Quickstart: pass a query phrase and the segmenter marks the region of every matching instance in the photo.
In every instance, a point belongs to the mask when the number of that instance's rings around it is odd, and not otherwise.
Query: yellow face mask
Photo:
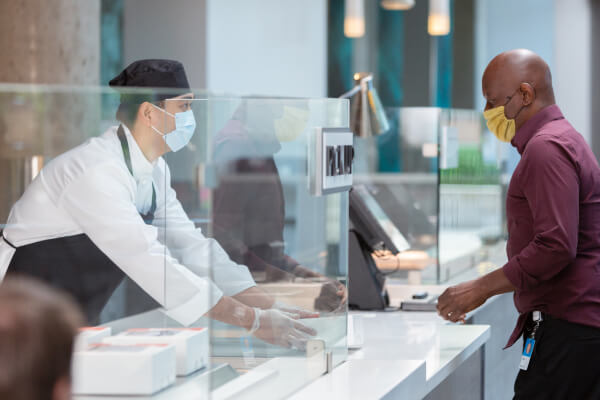
[[[277,139],[281,142],[288,142],[293,141],[305,130],[309,117],[309,111],[301,108],[290,106],[283,106],[283,113],[282,117],[273,121]]]
[[[504,142],[510,142],[514,137],[516,133],[516,125],[514,119],[508,119],[504,112],[504,106],[499,106],[494,108],[484,111],[483,115],[486,120],[488,129],[500,140]]]

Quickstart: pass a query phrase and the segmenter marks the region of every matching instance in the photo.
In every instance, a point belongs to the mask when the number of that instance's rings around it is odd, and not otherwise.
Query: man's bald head
[[[483,95],[487,99],[485,110],[504,105],[506,117],[510,119],[515,118],[517,129],[532,116],[544,107],[555,103],[551,74],[550,70],[546,62],[538,55],[530,50],[518,49],[501,53],[490,62],[483,75],[482,82]]]

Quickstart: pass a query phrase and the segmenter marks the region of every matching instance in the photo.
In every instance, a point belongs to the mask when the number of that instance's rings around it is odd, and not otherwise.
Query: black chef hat
[[[121,88],[157,88],[180,89],[171,91],[167,90],[160,90],[150,93],[121,90],[120,99],[121,103],[117,112],[117,118],[121,120],[131,120],[137,110],[137,106],[145,102],[155,102],[169,98],[173,98],[185,93],[186,89],[190,89],[186,74],[183,66],[179,61],[162,59],[147,59],[133,62],[128,66],[118,75],[109,82],[109,86],[118,90]]]
[[[139,60],[132,63],[108,83],[112,87],[140,87],[171,88],[188,89],[190,88],[183,65],[179,62],[174,60],[156,59],[149,59],[145,60]]]
[[[128,66],[118,75],[109,82],[109,86],[117,89],[121,87],[134,88],[158,88],[189,89],[190,87],[183,65],[179,61],[162,59],[147,59],[133,62]],[[168,98],[175,97],[183,93],[170,93],[160,90],[152,96],[154,101],[162,100]],[[122,93],[120,101],[130,103],[140,95],[133,96]],[[141,104],[142,101],[135,100],[136,104]]]

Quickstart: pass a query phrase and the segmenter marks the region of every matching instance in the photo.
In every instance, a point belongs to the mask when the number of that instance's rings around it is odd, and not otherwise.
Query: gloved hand
[[[266,342],[276,345],[288,348],[295,348],[301,350],[305,350],[307,340],[318,333],[315,330],[297,321],[284,312],[274,309],[262,310],[258,308],[254,308],[255,318],[249,333]]]
[[[273,304],[272,309],[276,309],[281,311],[287,314],[294,319],[314,318],[318,318],[320,316],[318,312],[316,312],[305,310],[294,305],[287,304],[282,302],[277,301]]]

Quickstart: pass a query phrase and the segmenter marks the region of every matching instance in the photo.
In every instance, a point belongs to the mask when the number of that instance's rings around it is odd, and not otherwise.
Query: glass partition
[[[505,179],[503,158],[507,145],[499,143],[486,128],[481,113],[477,111],[433,108],[395,108],[387,110],[391,128],[388,132],[376,137],[354,139],[357,151],[355,185],[364,186],[409,244],[404,248],[396,256],[378,257],[377,266],[394,280],[416,284],[438,284],[481,274],[501,265],[504,258],[505,227],[503,206]]]
[[[316,128],[348,127],[348,104],[346,100],[251,98],[165,90],[114,90],[106,88],[0,85],[0,221],[5,239],[0,239],[0,274],[32,276],[70,292],[84,309],[90,326],[81,330],[74,359],[74,399],[116,398],[133,394],[145,398],[285,398],[346,359],[348,224],[348,192],[314,195],[309,167],[314,158]]]
[[[317,127],[348,127],[348,107],[346,101],[323,99],[283,99],[228,97],[194,95],[189,104],[197,122],[196,133],[188,146],[179,152],[169,154],[166,158],[171,170],[172,184],[185,211],[206,236],[212,238],[211,269],[213,280],[224,294],[250,306],[269,309],[261,315],[261,326],[255,335],[223,318],[209,319],[212,368],[217,369],[227,366],[228,374],[215,375],[211,388],[215,396],[239,398],[282,398],[296,391],[326,371],[328,356],[334,366],[346,359],[346,305],[343,301],[346,280],[348,192],[316,196],[310,190],[309,165],[313,150],[312,143]],[[166,235],[173,235],[176,228],[167,227]]]
[[[441,116],[439,136],[440,145],[439,228],[439,255],[440,269],[437,282],[445,282],[463,276],[470,277],[482,274],[499,265],[496,261],[505,257],[504,218],[504,189],[501,179],[501,159],[503,147],[508,145],[499,142],[487,129],[481,112],[466,110],[444,110]]]

